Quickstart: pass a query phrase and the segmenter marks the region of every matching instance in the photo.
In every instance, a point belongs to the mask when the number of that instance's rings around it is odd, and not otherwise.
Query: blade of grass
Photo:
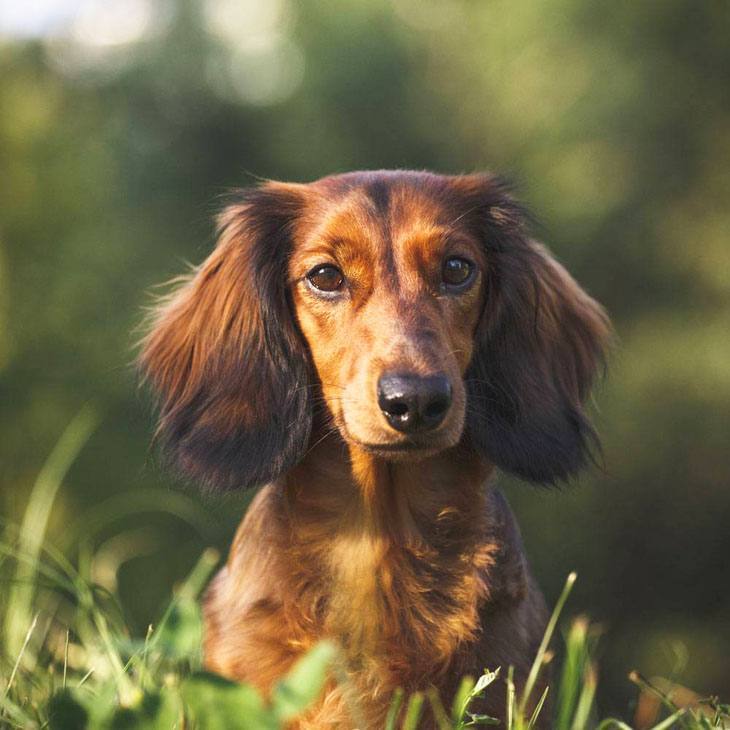
[[[592,665],[588,665],[584,674],[584,678],[583,683],[576,707],[575,713],[571,727],[571,730],[581,730],[588,726],[588,721],[595,697],[595,693],[597,688],[597,675],[596,670]]]
[[[148,644],[149,650],[154,649],[159,641],[160,637],[176,606],[181,600],[196,599],[203,589],[210,575],[218,563],[220,558],[219,552],[212,548],[208,548],[204,551],[186,580],[168,605]]]
[[[77,688],[81,688],[91,676],[94,672],[94,668],[92,667],[87,671],[79,681],[77,684]]]
[[[23,627],[28,625],[31,615],[31,607],[35,591],[35,579],[38,561],[51,512],[57,493],[68,471],[95,428],[98,420],[94,410],[89,406],[85,406],[66,428],[41,470],[32,488],[20,529],[20,547],[29,560],[17,566],[15,577],[17,582],[11,589],[7,604],[4,626],[6,654],[16,655],[22,644]]]
[[[408,703],[404,720],[402,727],[402,730],[417,730],[418,723],[422,712],[424,700],[424,696],[422,692],[417,692],[411,695]]]
[[[132,682],[126,673],[124,663],[118,649],[118,643],[114,641],[113,635],[110,629],[105,615],[98,607],[92,606],[90,612],[98,634],[105,652],[117,681],[119,696],[124,705],[133,695]]]
[[[656,696],[670,713],[676,713],[679,708],[672,700],[670,696],[654,685],[637,671],[633,671],[629,673],[629,680],[636,685],[643,691]]]
[[[524,718],[526,708],[535,685],[547,651],[560,615],[575,582],[577,576],[575,572],[571,572],[568,576],[560,596],[554,608],[526,681],[522,695],[517,710],[518,717]]]
[[[15,678],[22,659],[38,621],[38,615],[35,615],[27,631],[23,642],[17,656],[7,684],[3,693],[3,699],[7,698]]]
[[[536,705],[527,726],[527,730],[532,730],[537,720],[542,709],[548,694],[549,688],[547,685],[540,699]]]
[[[4,542],[0,542],[0,555],[2,555],[13,558],[16,564],[21,564],[30,571],[36,570],[35,580],[39,574],[50,581],[51,583],[72,593],[74,589],[74,584],[72,580],[42,562],[32,558],[17,547],[8,544]],[[19,585],[26,588],[29,584],[30,579],[19,579],[16,577],[11,582],[12,586]]]
[[[403,703],[404,695],[404,691],[400,688],[395,690],[386,718],[384,730],[396,730],[396,724],[399,712]]]
[[[471,676],[464,676],[462,680],[452,702],[452,722],[457,728],[463,725],[464,718],[475,682]]]
[[[70,631],[67,629],[65,637],[64,653],[64,657],[63,674],[62,686],[64,690],[66,689],[67,681],[68,655],[69,649],[69,643]]]
[[[435,687],[430,687],[427,692],[427,695],[439,730],[453,730],[453,727],[445,710],[443,703],[439,694]]]
[[[149,623],[146,633],[140,660],[139,683],[140,688],[144,691],[147,679],[149,648],[149,643],[153,633],[153,625]]]
[[[209,543],[214,541],[217,537],[214,523],[208,514],[190,497],[181,493],[146,490],[131,490],[112,496],[82,513],[66,532],[66,542],[59,545],[62,549],[74,543],[82,535],[88,540],[115,522],[143,513],[162,513],[173,516],[192,527],[203,540]]]
[[[515,717],[515,703],[516,697],[514,681],[514,667],[510,666],[507,673],[506,690],[507,694],[506,703],[506,726],[507,730],[513,730]]]
[[[13,720],[17,728],[34,728],[36,725],[31,718],[23,709],[13,702],[4,697],[0,697],[0,720],[5,721],[5,715]]]
[[[674,725],[674,723],[685,715],[687,711],[686,709],[681,709],[676,712],[659,723],[654,726],[651,730],[666,730]]]
[[[571,623],[565,639],[566,650],[561,673],[558,692],[556,720],[555,724],[556,730],[568,730],[571,726],[571,718],[573,718],[583,685],[584,671],[588,657],[588,643],[587,639],[589,623],[585,617],[577,617]]]

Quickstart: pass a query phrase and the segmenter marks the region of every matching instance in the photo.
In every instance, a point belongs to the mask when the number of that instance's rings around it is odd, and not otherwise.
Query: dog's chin
[[[436,435],[425,435],[419,438],[414,436],[398,440],[388,439],[361,439],[348,432],[343,435],[346,442],[363,451],[383,460],[400,462],[417,461],[432,457],[454,446],[456,442],[452,438]]]

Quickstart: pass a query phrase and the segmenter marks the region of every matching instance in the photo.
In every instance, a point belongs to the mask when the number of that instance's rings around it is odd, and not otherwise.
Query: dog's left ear
[[[610,332],[610,324],[603,308],[586,293],[544,247],[529,237],[521,208],[498,181],[488,176],[472,176],[461,182],[470,193],[472,223],[485,248],[486,269],[484,310],[476,334],[475,352],[465,377],[469,402],[468,431],[472,444],[497,466],[529,481],[548,484],[567,479],[584,465],[599,440],[583,407],[597,370],[603,363]]]
[[[303,203],[302,186],[268,183],[259,188],[243,192],[220,216],[218,244],[212,254],[158,309],[144,343],[139,365],[158,395],[160,411],[158,432],[169,455],[183,471],[205,485],[226,489],[257,486],[270,481],[297,462],[307,448],[312,418],[309,388],[309,357],[295,321],[288,289],[288,260],[292,245],[292,230]]]

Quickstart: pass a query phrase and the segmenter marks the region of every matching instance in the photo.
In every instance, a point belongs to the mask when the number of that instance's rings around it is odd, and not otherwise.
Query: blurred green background
[[[204,258],[212,243],[211,217],[227,188],[255,183],[254,176],[303,181],[354,168],[409,167],[451,172],[490,168],[511,177],[541,223],[540,234],[587,289],[607,306],[619,334],[608,377],[596,394],[597,421],[604,440],[605,463],[564,490],[549,492],[507,483],[539,581],[552,602],[570,569],[580,574],[570,610],[586,612],[604,626],[600,698],[603,712],[625,711],[632,693],[626,672],[671,674],[702,693],[730,693],[730,5],[720,0],[589,1],[423,0],[178,0],[33,0],[0,4],[0,505],[3,516],[18,522],[37,471],[63,429],[86,402],[98,408],[102,422],[72,470],[53,515],[51,539],[63,546],[81,538],[96,553],[95,576],[125,596],[132,623],[141,633],[206,544],[226,547],[246,499],[206,500],[170,481],[149,449],[152,421],[148,399],[137,388],[133,366],[135,334],[152,287]]]

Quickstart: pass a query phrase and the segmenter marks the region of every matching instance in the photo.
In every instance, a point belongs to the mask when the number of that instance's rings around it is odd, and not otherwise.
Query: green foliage
[[[423,710],[424,704],[424,695],[420,692],[416,692],[411,695],[407,704],[401,730],[417,730]]]
[[[229,728],[240,728],[244,730],[256,728],[278,728],[279,724],[258,693],[250,686],[236,684],[213,674],[201,672],[190,676],[183,684],[182,691],[192,719],[200,725],[213,730],[225,730]]]
[[[161,730],[185,726],[217,730],[261,730],[281,728],[284,722],[299,715],[316,699],[322,689],[336,652],[334,645],[324,642],[305,655],[279,683],[269,703],[251,686],[231,682],[219,676],[195,669],[200,663],[201,618],[197,600],[199,592],[217,561],[215,554],[204,553],[196,567],[170,604],[157,629],[151,630],[145,642],[136,645],[121,634],[108,631],[103,609],[97,605],[87,606],[100,630],[96,636],[86,636],[91,643],[83,647],[90,656],[103,649],[95,664],[84,673],[80,667],[72,670],[64,663],[62,685],[56,689],[52,674],[50,687],[44,685],[40,663],[23,668],[24,654],[38,620],[33,621],[6,684],[0,711],[0,727],[48,727],[52,730],[119,730],[130,728]],[[40,656],[53,651],[48,644],[39,649]]]
[[[68,689],[62,689],[51,696],[48,706],[48,724],[51,730],[62,730],[66,728],[84,728],[87,724],[89,720],[89,714],[72,690]]]
[[[566,649],[562,667],[556,710],[556,721],[555,725],[558,730],[572,730],[587,726],[594,701],[597,682],[596,672],[592,662],[597,636],[596,630],[592,630],[587,619],[580,616],[572,622],[565,636]]]
[[[336,653],[334,645],[324,641],[302,657],[276,686],[269,702],[255,689],[200,670],[202,629],[199,595],[220,558],[214,550],[205,551],[183,584],[179,587],[156,627],[150,627],[143,642],[133,640],[95,585],[88,582],[72,564],[52,548],[42,548],[47,520],[64,473],[89,435],[93,424],[85,410],[69,427],[50,456],[31,495],[22,526],[16,533],[9,525],[0,544],[0,554],[15,561],[13,585],[24,590],[12,590],[0,608],[5,622],[0,660],[13,666],[1,688],[0,727],[48,727],[52,730],[122,730],[128,728],[163,730],[182,726],[216,730],[264,730],[278,727],[302,713],[320,695]],[[71,615],[69,628],[62,625],[60,599],[68,601]],[[59,686],[57,641],[62,632],[65,637]],[[69,666],[69,648],[89,660]],[[40,587],[51,587],[53,597],[41,599]],[[36,637],[42,623],[44,636]],[[49,666],[50,676],[45,676],[44,666]]]
[[[272,694],[272,700],[274,715],[280,722],[284,723],[300,714],[302,710],[315,701],[324,685],[328,671],[336,655],[336,649],[334,645],[328,642],[322,642],[299,660],[285,677],[277,683]]]
[[[493,672],[485,671],[476,682],[471,678],[465,677],[462,681],[452,703],[452,719],[455,730],[461,730],[469,726],[480,725],[499,724],[498,720],[483,714],[471,712],[470,707],[473,701],[483,696],[486,689],[498,678],[500,670],[498,669]]]

